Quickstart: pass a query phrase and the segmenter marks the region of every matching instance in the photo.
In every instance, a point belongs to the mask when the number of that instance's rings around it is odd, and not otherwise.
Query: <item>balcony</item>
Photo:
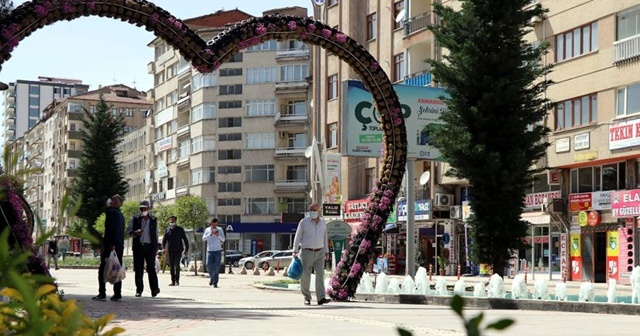
[[[179,158],[176,164],[181,167],[181,166],[185,166],[190,164],[190,157],[189,155],[185,155],[185,156]]]
[[[189,76],[191,73],[191,64],[187,62],[187,63],[184,64],[183,65],[181,61],[179,65],[181,66],[179,70],[178,71],[178,78],[181,79],[184,77],[186,77],[187,73]]]
[[[423,13],[408,19],[404,24],[404,36],[410,35],[416,32],[427,28],[430,20],[430,12]]]
[[[275,156],[283,158],[282,157],[286,158],[291,157],[304,157],[304,153],[306,149],[306,147],[280,147],[275,149]]]
[[[308,180],[276,180],[275,183],[275,192],[308,192]]]
[[[276,82],[276,88],[275,93],[278,94],[302,93],[307,93],[309,84],[305,79],[301,81],[296,81]]]
[[[187,195],[189,192],[189,187],[187,186],[179,186],[181,187],[177,187],[175,191],[176,196],[178,196]]]
[[[305,124],[309,122],[309,117],[307,113],[297,113],[287,112],[286,109],[284,111],[277,113],[274,118],[275,125],[292,124]]]
[[[13,104],[8,104],[6,109],[7,109],[8,112],[12,112],[12,114],[15,110],[15,105]]]
[[[308,60],[310,56],[310,50],[307,48],[297,48],[293,49],[284,49],[276,51],[276,60],[280,61],[289,60]]]
[[[5,124],[6,126],[10,126],[15,124],[15,118],[12,116],[8,116],[5,120]]]
[[[613,63],[618,64],[627,61],[632,61],[636,59],[640,56],[640,35],[636,35],[619,41],[614,42],[614,58]]]
[[[187,125],[181,126],[177,131],[176,135],[177,137],[188,136],[190,133],[190,126],[188,123]]]
[[[421,87],[430,86],[432,81],[432,76],[430,72],[424,71],[419,71],[421,72],[414,73],[409,75],[404,78],[403,84],[411,86],[417,86]]]
[[[71,120],[78,121],[82,121],[84,118],[84,113],[69,113],[68,115],[68,119]]]
[[[68,134],[68,139],[71,140],[80,140],[81,138],[80,132],[78,131],[69,131]]]
[[[81,151],[77,150],[68,150],[67,153],[68,157],[73,158],[80,158],[81,156]]]
[[[179,101],[178,99],[177,104],[178,108],[180,108],[184,106],[190,102],[191,98],[190,93],[188,92],[186,92],[181,95]]]
[[[10,94],[6,96],[7,103],[11,103],[11,104],[15,102],[15,94]]]
[[[152,74],[151,75],[155,74],[155,63],[153,62],[149,62],[147,66],[147,70],[148,74]]]

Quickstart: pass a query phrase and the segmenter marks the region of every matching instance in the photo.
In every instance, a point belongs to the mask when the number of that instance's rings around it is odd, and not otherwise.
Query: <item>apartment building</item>
[[[9,88],[4,93],[4,109],[3,113],[4,137],[1,143],[10,142],[20,137],[27,131],[36,125],[45,107],[49,105],[53,100],[83,93],[89,89],[89,85],[83,84],[81,80],[39,76],[37,80],[18,80],[9,84]]]
[[[123,135],[121,144],[117,147],[118,153],[118,160],[122,163],[123,173],[125,178],[129,183],[129,190],[125,197],[125,201],[134,201],[139,202],[143,200],[149,200],[149,189],[151,186],[151,174],[149,168],[150,164],[153,160],[152,152],[148,140],[149,129],[145,120],[142,126],[135,129],[127,134]],[[151,108],[149,111],[148,115],[152,114]],[[141,111],[142,116],[146,115]]]
[[[303,154],[310,140],[308,107],[309,47],[296,41],[269,41],[239,52],[234,58],[209,75],[197,73],[177,52],[160,39],[155,39],[148,45],[155,49],[155,58],[148,66],[149,73],[154,76],[154,111],[152,131],[155,159],[151,164],[153,179],[151,198],[156,203],[173,204],[178,197],[189,194],[202,197],[206,201],[211,215],[228,225],[227,248],[251,252],[264,249],[285,249],[291,244],[297,223],[281,223],[281,214],[305,212],[308,201],[308,160]],[[236,9],[183,20],[204,39],[213,38],[228,26],[252,16]],[[264,14],[277,13],[307,16],[307,9],[299,7],[275,9]]]

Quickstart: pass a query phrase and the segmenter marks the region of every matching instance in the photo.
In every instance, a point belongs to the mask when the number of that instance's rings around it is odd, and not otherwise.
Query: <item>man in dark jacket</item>
[[[105,228],[101,251],[101,261],[98,273],[99,289],[99,294],[92,299],[97,300],[106,301],[106,285],[104,277],[104,270],[107,258],[109,258],[111,251],[115,251],[121,265],[123,265],[124,233],[125,219],[120,210],[123,200],[121,196],[116,194],[110,198],[111,202],[105,213]],[[122,282],[120,281],[113,285],[114,294],[111,298],[112,301],[120,301],[122,298],[121,292]]]
[[[180,270],[180,263],[183,252],[188,254],[188,241],[184,229],[177,225],[177,216],[171,216],[169,226],[166,230],[163,239],[162,245],[166,254],[168,255],[169,264],[172,282],[169,286],[179,286]]]
[[[134,216],[128,226],[127,233],[133,237],[132,241],[133,259],[136,289],[135,297],[141,297],[144,288],[143,277],[146,263],[146,270],[148,275],[151,292],[152,297],[156,297],[160,291],[155,266],[156,257],[158,246],[158,239],[157,218],[149,213],[149,203],[143,200],[139,205],[140,213]]]

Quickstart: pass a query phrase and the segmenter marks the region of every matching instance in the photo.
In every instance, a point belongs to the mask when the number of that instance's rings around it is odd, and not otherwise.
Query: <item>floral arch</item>
[[[368,261],[375,256],[375,245],[381,234],[387,218],[392,210],[405,171],[407,142],[405,125],[402,117],[398,98],[387,75],[368,51],[354,40],[339,31],[312,19],[289,16],[265,16],[243,21],[227,29],[211,40],[206,42],[180,20],[161,8],[146,0],[34,0],[20,5],[0,22],[0,66],[11,57],[11,53],[19,42],[38,29],[62,20],[71,20],[85,16],[97,16],[118,19],[146,29],[164,40],[182,54],[200,72],[212,72],[242,49],[273,39],[279,40],[294,39],[329,50],[355,70],[374,99],[376,108],[380,115],[383,132],[383,146],[380,177],[370,195],[368,208],[356,233],[352,238],[352,246],[342,254],[326,293],[334,299],[345,300],[353,297]]]

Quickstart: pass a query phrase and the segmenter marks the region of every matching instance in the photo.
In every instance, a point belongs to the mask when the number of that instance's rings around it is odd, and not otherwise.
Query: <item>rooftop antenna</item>
[[[136,83],[137,83],[135,79],[135,78],[134,76],[133,84],[133,88],[136,89]]]

